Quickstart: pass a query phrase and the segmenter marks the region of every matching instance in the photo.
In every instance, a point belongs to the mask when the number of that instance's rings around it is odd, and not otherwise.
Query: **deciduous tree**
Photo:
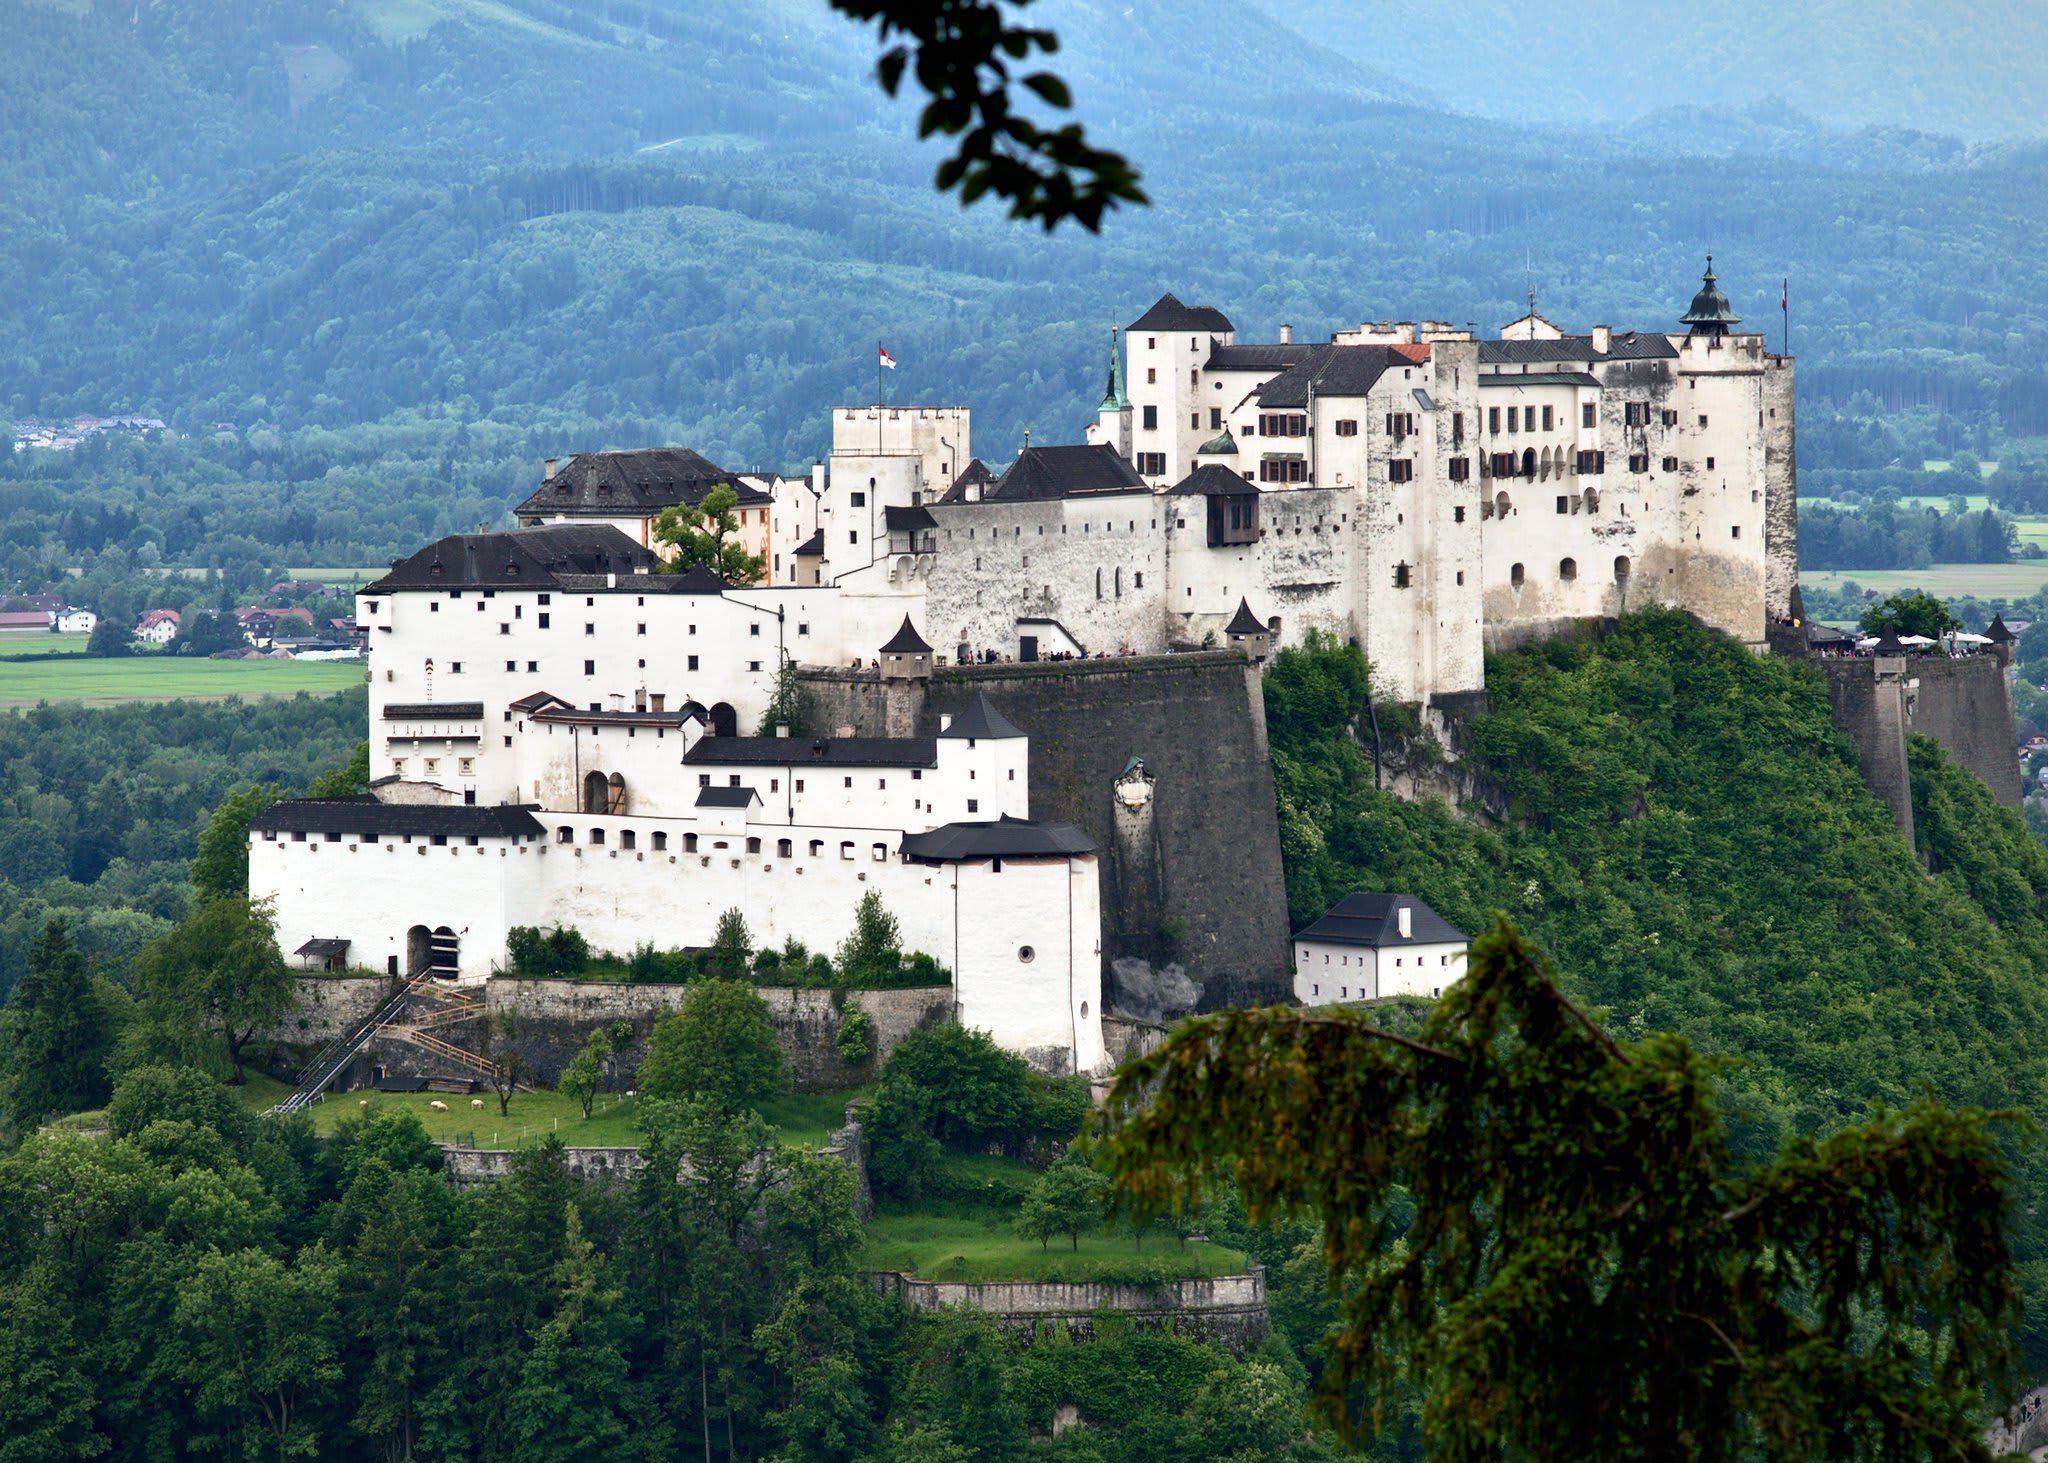
[[[675,556],[664,566],[668,572],[682,573],[702,565],[730,585],[750,584],[760,579],[766,563],[762,556],[750,553],[739,536],[735,516],[738,498],[731,486],[721,484],[709,491],[698,505],[670,507],[659,516],[651,533],[654,539],[677,550]]]
[[[639,1070],[639,1086],[652,1096],[670,1099],[699,1098],[728,1113],[749,1109],[788,1090],[789,1074],[768,1006],[750,986],[732,980],[706,979],[689,984],[679,1007],[656,1022],[647,1058]]]

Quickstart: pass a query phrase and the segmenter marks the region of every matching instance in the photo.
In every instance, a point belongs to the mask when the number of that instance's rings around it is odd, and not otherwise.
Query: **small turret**
[[[1119,348],[1119,327],[1113,324],[1109,352],[1109,371],[1105,394],[1098,409],[1100,413],[1128,411],[1131,405],[1125,387],[1122,358]]]
[[[1720,290],[1709,253],[1701,287],[1694,297],[1690,307],[1680,321],[1690,327],[1690,333],[1695,336],[1722,337],[1740,321],[1726,295]]]
[[[1274,636],[1266,624],[1260,621],[1250,608],[1247,599],[1242,598],[1235,615],[1225,629],[1225,634],[1231,647],[1244,649],[1255,664],[1262,662],[1272,654]]]
[[[2005,623],[2001,613],[1995,615],[1993,620],[1987,628],[1986,635],[2001,665],[2009,665],[2014,654],[2014,645],[2017,638]]]
[[[932,648],[915,629],[907,613],[897,632],[879,649],[882,680],[929,680],[932,668]]]

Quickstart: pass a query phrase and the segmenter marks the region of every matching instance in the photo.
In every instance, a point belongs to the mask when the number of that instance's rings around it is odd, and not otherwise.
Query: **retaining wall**
[[[1055,1282],[965,1283],[924,1281],[902,1273],[881,1273],[873,1278],[884,1292],[897,1294],[911,1310],[930,1312],[954,1305],[992,1314],[1005,1329],[1035,1333],[1063,1322],[1075,1336],[1093,1336],[1097,1312],[1111,1311],[1145,1328],[1171,1324],[1178,1334],[1221,1343],[1243,1355],[1256,1347],[1269,1327],[1263,1267],[1254,1265],[1247,1273],[1170,1283],[1152,1287]]]
[[[1982,654],[1957,659],[1937,654],[1814,660],[1826,678],[1835,726],[1853,742],[1865,784],[1891,807],[1897,825],[1910,844],[1913,838],[1913,820],[1905,741],[1908,734],[1934,739],[1958,763],[1981,779],[2005,807],[2020,808],[2021,796],[2007,671],[1996,655]]]

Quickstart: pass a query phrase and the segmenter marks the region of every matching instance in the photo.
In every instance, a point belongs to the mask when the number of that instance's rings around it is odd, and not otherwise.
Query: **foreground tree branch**
[[[1739,1459],[1988,1458],[1979,1430],[1987,1393],[2001,1401],[2013,1383],[2018,1292],[2004,1230],[2006,1176],[1996,1148],[2001,1115],[1918,1104],[1820,1140],[1797,1138],[1761,1166],[1735,1155],[1715,1082],[1718,1064],[1673,1035],[1620,1044],[1562,995],[1537,955],[1504,920],[1473,945],[1468,971],[1406,1036],[1381,1029],[1399,1010],[1229,1012],[1186,1023],[1161,1049],[1123,1069],[1099,1125],[1115,1174],[1115,1202],[1140,1217],[1198,1205],[1211,1183],[1233,1181],[1254,1219],[1317,1215],[1342,1321],[1329,1340],[1319,1402],[1348,1433],[1373,1425],[1404,1388],[1424,1394],[1424,1433],[1433,1459]]]

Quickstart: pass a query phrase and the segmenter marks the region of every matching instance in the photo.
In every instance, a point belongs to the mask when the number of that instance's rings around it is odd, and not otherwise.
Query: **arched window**
[[[759,837],[749,837],[746,841],[746,852],[750,854],[758,854],[761,850],[761,841]]]
[[[780,839],[777,843],[777,856],[785,859],[793,856],[793,841],[789,839]]]
[[[665,852],[667,848],[667,840],[668,836],[666,832],[659,831],[652,833],[652,847],[655,852]]]
[[[620,841],[620,849],[630,851],[636,849],[637,839],[635,831],[630,829],[621,830]]]
[[[737,718],[735,709],[728,703],[722,701],[711,706],[709,713],[711,734],[720,737],[732,737],[737,735]]]
[[[1114,591],[1115,597],[1121,597],[1122,591],[1122,572],[1121,567],[1117,567],[1114,571]]]
[[[557,842],[563,844],[569,844],[573,842],[573,828],[565,825],[557,828]]]
[[[1628,577],[1629,564],[1627,554],[1615,554],[1614,559],[1614,579],[1618,583]]]
[[[1509,514],[1511,506],[1509,495],[1504,491],[1496,494],[1495,503],[1495,516],[1503,519]]]
[[[1572,558],[1568,557],[1561,560],[1559,567],[1559,578],[1566,583],[1576,581],[1577,571],[1576,561]]]
[[[694,833],[685,833],[684,838],[684,852],[698,852],[698,835]]]
[[[589,843],[593,846],[602,846],[606,843],[605,830],[601,827],[591,827],[589,834]]]
[[[585,775],[583,782],[581,811],[587,814],[603,814],[608,810],[609,798],[608,782],[604,773],[593,770]]]
[[[1510,573],[1511,587],[1518,589],[1523,586],[1525,578],[1525,572],[1523,563],[1517,562],[1512,565]]]
[[[1522,455],[1521,466],[1521,475],[1525,477],[1532,477],[1536,475],[1537,461],[1534,449],[1525,449]]]
[[[1597,513],[1599,509],[1599,495],[1597,489],[1589,488],[1584,493],[1585,510],[1590,514]]]

